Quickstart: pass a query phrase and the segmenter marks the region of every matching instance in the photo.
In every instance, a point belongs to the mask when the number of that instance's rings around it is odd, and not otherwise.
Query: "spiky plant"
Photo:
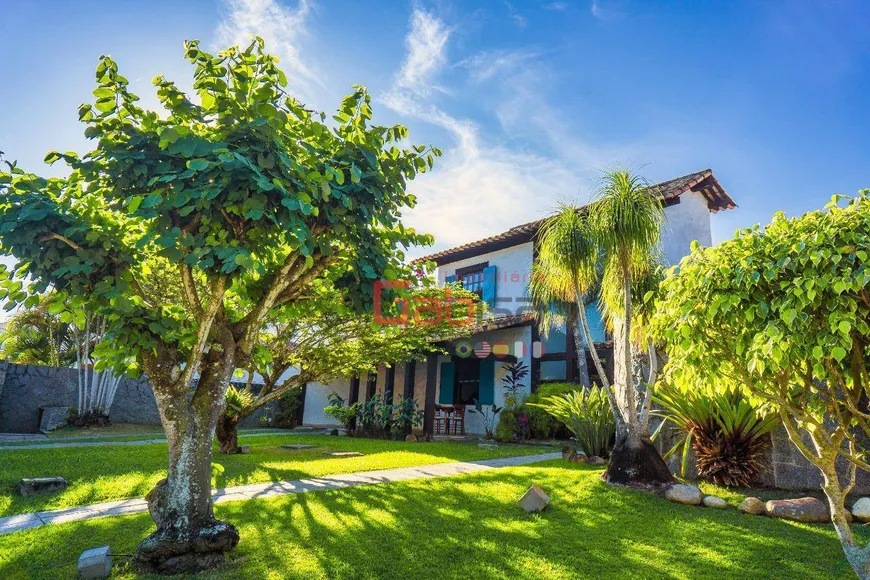
[[[679,441],[665,454],[665,458],[678,453],[682,454],[681,473],[685,476],[688,467],[689,449],[695,452],[698,473],[701,478],[719,485],[734,487],[747,487],[758,475],[763,467],[762,456],[768,441],[767,435],[779,424],[779,418],[776,414],[764,412],[753,404],[736,388],[717,389],[709,387],[686,391],[664,384],[656,392],[653,399],[662,409],[653,412],[663,420],[653,437],[658,435],[665,423],[671,423],[681,434]]]
[[[549,397],[538,403],[528,403],[532,406],[540,407],[561,422],[572,432],[579,447],[589,456],[607,456],[612,446],[615,433],[615,422],[605,390],[596,386],[589,389],[583,389]]]

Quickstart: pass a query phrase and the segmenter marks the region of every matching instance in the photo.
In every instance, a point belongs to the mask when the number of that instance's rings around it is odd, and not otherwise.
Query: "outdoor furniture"
[[[451,420],[453,428],[453,434],[458,434],[465,435],[465,405],[457,405],[452,405],[451,414]],[[457,433],[457,426],[460,430],[460,433]]]
[[[434,428],[435,434],[443,433],[446,434],[449,432],[449,418],[447,408],[437,405],[435,407],[435,423]]]

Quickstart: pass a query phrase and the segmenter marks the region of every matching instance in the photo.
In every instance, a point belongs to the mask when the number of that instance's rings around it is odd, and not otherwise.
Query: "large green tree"
[[[814,211],[793,219],[780,213],[763,229],[758,226],[738,232],[735,238],[711,248],[696,247],[663,284],[663,293],[653,320],[653,332],[665,342],[670,359],[665,370],[669,382],[689,388],[700,383],[743,390],[778,413],[792,442],[821,473],[831,516],[848,561],[860,578],[870,578],[870,546],[861,546],[852,534],[843,501],[855,485],[857,469],[870,470],[865,454],[870,428],[870,266],[870,190],[865,190],[842,206],[838,195],[823,211]]]
[[[47,154],[46,162],[65,161],[71,170],[66,178],[42,178],[12,164],[0,177],[0,250],[18,258],[17,274],[34,282],[23,288],[20,280],[8,280],[9,300],[19,301],[51,287],[68,295],[88,296],[89,307],[107,321],[106,338],[98,352],[101,367],[146,372],[153,387],[169,448],[168,476],[147,495],[157,530],[139,544],[137,559],[143,566],[160,571],[194,570],[214,565],[239,541],[236,528],[213,517],[210,464],[215,427],[234,369],[248,367],[263,326],[275,310],[303,299],[314,282],[327,275],[349,306],[363,311],[372,301],[374,281],[410,277],[402,247],[432,240],[401,225],[400,211],[416,202],[406,191],[407,181],[429,168],[439,151],[418,146],[405,150],[406,128],[373,125],[370,97],[361,86],[345,98],[329,123],[286,93],[286,77],[258,37],[245,49],[233,47],[214,55],[203,51],[196,40],[185,44],[185,57],[192,63],[194,96],[186,95],[160,75],[153,80],[163,112],[143,110],[111,57],[101,56],[96,71],[95,103],[81,106],[79,116],[96,148],[81,158],[73,152]],[[144,283],[154,271],[169,273],[183,293],[183,303],[165,302]]]

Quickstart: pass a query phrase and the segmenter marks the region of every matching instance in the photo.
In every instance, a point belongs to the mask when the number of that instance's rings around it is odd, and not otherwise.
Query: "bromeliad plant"
[[[763,468],[762,455],[769,441],[768,434],[780,424],[780,418],[774,413],[766,413],[751,403],[748,397],[739,389],[708,387],[682,390],[667,384],[661,384],[652,398],[661,408],[652,413],[663,419],[653,436],[657,437],[668,422],[682,434],[676,444],[664,454],[665,459],[676,454],[681,455],[681,475],[685,477],[688,467],[690,449],[694,451],[699,476],[718,485],[734,487],[748,487]]]
[[[613,444],[616,426],[607,394],[603,388],[596,386],[589,389],[582,389],[546,398],[540,403],[530,403],[530,405],[541,408],[560,421],[571,431],[577,444],[588,456],[608,457]]]
[[[216,428],[220,445],[219,449],[221,453],[229,454],[240,453],[241,449],[238,444],[237,431],[238,423],[246,416],[245,411],[255,401],[255,396],[248,388],[240,388],[230,385],[227,390],[225,397],[225,404]],[[223,435],[230,432],[231,436]]]

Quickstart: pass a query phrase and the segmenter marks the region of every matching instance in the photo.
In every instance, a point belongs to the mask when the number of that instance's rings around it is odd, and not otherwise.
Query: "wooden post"
[[[384,398],[385,404],[392,404],[394,397],[395,373],[395,363],[392,363],[385,368],[385,377]]]
[[[365,398],[366,402],[370,400],[374,395],[376,391],[377,375],[377,371],[373,372],[369,372],[367,378]]]
[[[430,439],[434,434],[435,405],[435,401],[438,366],[438,354],[427,355],[427,373],[425,393],[424,414],[424,422],[423,427],[425,438]]]
[[[415,385],[415,377],[416,361],[412,360],[406,362],[404,372],[403,395],[403,399],[410,399],[414,397]]]
[[[359,399],[360,385],[360,378],[358,375],[354,375],[350,380],[349,394],[348,399],[348,406],[351,406],[357,403]],[[354,418],[350,424],[350,431],[356,430],[356,419]]]

